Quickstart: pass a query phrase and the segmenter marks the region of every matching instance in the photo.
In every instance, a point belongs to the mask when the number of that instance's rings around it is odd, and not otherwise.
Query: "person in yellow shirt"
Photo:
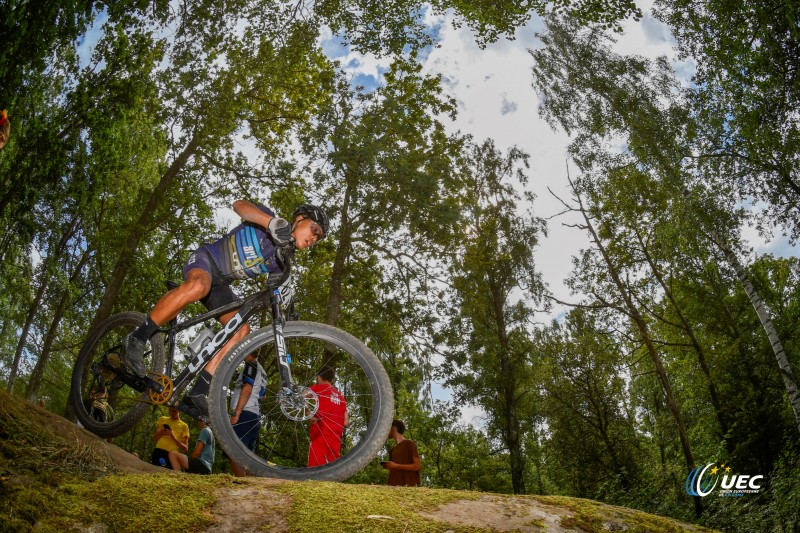
[[[170,405],[169,410],[169,416],[160,417],[156,423],[156,430],[154,434],[155,447],[151,456],[151,464],[167,468],[171,468],[169,457],[169,452],[180,452],[185,453],[188,451],[189,431],[188,425],[180,419],[180,413],[176,407]]]

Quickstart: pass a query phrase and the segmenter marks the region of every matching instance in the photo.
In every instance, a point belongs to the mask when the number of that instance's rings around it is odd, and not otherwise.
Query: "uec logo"
[[[720,469],[716,467],[714,463],[710,463],[702,467],[698,467],[692,470],[687,477],[686,482],[686,492],[691,496],[697,496],[704,497],[709,495],[716,487],[720,479],[718,473]],[[762,485],[756,483],[758,479],[763,479],[762,475],[751,476],[747,475],[723,475],[719,488],[726,492],[758,492]],[[729,467],[724,471],[729,472]]]

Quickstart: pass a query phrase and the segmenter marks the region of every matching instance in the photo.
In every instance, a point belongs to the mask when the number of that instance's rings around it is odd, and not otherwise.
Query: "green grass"
[[[288,516],[291,531],[361,532],[441,532],[449,529],[455,532],[480,532],[489,530],[448,524],[420,516],[418,512],[433,511],[442,505],[459,500],[476,500],[480,497],[479,493],[438,489],[360,485],[345,485],[327,482],[283,483],[274,490],[290,495],[294,503]]]
[[[176,525],[166,530],[198,531],[215,523],[208,510],[214,501],[214,489],[233,484],[230,476],[180,476],[167,473],[139,475],[111,475],[89,483],[79,481],[41,492],[42,487],[32,486],[16,491],[5,503],[8,507],[10,521],[6,525],[9,531],[27,531],[35,525],[35,530],[59,532],[74,530],[86,530],[94,525],[98,531],[126,533],[165,530],[165,524]]]
[[[197,531],[214,525],[213,505],[220,495],[238,486],[259,483],[266,490],[286,495],[290,503],[273,511],[286,517],[291,532],[440,532],[448,530],[461,533],[490,531],[482,528],[448,524],[422,516],[420,512],[431,512],[446,504],[461,500],[476,501],[483,493],[436,489],[312,482],[263,483],[259,481],[235,479],[227,475],[200,476],[180,475],[168,472],[153,474],[121,474],[100,448],[65,438],[26,411],[29,405],[0,391],[0,532],[42,531],[46,532],[93,531],[142,533],[152,531]],[[516,496],[552,506],[554,514],[571,514],[560,521],[563,527],[586,532],[606,532],[605,523],[625,524],[630,532],[672,533],[685,530],[682,525],[671,520],[625,508],[608,506],[589,500],[555,496]],[[547,523],[536,518],[525,525],[535,529],[544,529]],[[257,499],[243,500],[242,505],[259,505]],[[266,518],[264,527],[267,531],[272,526]],[[512,497],[505,495],[491,495],[500,499]]]

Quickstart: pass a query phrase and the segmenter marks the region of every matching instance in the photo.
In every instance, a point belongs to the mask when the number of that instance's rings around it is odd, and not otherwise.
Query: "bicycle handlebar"
[[[275,260],[281,268],[282,274],[278,280],[268,279],[268,286],[273,289],[280,287],[291,276],[291,262],[296,250],[294,238],[292,238],[288,243],[281,246],[276,246]]]

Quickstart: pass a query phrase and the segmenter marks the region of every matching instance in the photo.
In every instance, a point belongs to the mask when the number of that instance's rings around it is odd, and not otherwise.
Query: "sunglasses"
[[[310,227],[312,234],[316,239],[317,240],[324,238],[324,232],[321,227],[321,226],[312,220],[310,222]]]

